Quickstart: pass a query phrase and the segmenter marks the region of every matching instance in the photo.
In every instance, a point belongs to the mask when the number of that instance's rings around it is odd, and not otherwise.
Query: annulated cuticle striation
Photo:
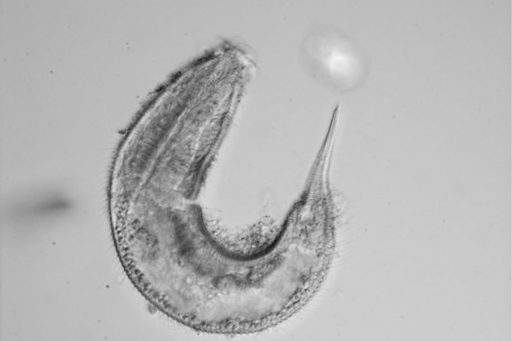
[[[176,320],[196,330],[214,333],[251,333],[270,327],[289,317],[310,299],[324,279],[333,256],[336,214],[328,182],[328,172],[339,108],[334,111],[328,131],[312,167],[305,187],[280,224],[267,217],[252,225],[243,233],[228,236],[219,226],[221,222],[205,218],[202,208],[196,200],[211,165],[228,130],[245,87],[254,73],[255,64],[245,51],[233,43],[225,41],[177,71],[150,96],[124,134],[116,152],[110,176],[108,191],[112,235],[119,258],[130,280],[155,308]]]

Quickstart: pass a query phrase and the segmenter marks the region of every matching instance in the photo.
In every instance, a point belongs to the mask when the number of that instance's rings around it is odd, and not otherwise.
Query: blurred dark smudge
[[[46,200],[35,203],[32,208],[33,212],[39,214],[45,214],[51,212],[63,211],[71,207],[71,203],[68,199],[63,196],[55,196],[51,197],[45,198]]]
[[[26,222],[34,219],[52,217],[59,217],[69,211],[73,206],[72,200],[69,197],[64,191],[57,189],[47,189],[28,192],[17,196],[8,206],[8,215],[12,220],[20,222]]]

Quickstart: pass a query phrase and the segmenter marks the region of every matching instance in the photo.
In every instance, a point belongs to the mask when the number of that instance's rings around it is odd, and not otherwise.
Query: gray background
[[[341,230],[344,242],[328,280],[320,295],[299,314],[279,327],[244,339],[317,340],[510,340],[510,210],[510,5],[508,1],[198,1],[82,2],[2,0],[0,9],[1,59],[1,340],[173,340],[224,339],[197,334],[147,310],[144,302],[124,276],[110,240],[105,191],[109,164],[118,136],[116,131],[126,125],[142,99],[171,71],[223,37],[237,38],[253,48],[260,66],[203,194],[204,201],[232,225],[253,220],[267,207],[279,219],[300,190],[328,122],[332,107],[340,100],[345,128],[337,143],[331,175],[333,186],[343,192],[349,203],[348,225]],[[308,30],[316,24],[337,26],[365,47],[373,65],[365,86],[341,97],[313,80],[298,62],[298,46]]]

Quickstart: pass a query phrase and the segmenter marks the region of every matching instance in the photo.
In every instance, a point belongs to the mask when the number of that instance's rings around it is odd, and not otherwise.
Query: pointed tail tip
[[[330,123],[327,132],[324,143],[327,147],[333,147],[329,145],[332,145],[334,138],[335,132],[337,128],[339,119],[339,102],[335,107],[332,114]]]
[[[340,107],[339,103],[337,104],[336,104],[335,108],[334,108],[331,121],[333,121],[336,125],[338,120],[340,113],[339,115]]]
[[[325,191],[328,186],[328,175],[334,147],[334,142],[337,129],[339,113],[339,105],[336,105],[331,118],[328,129],[325,136],[309,174],[306,187],[308,192],[317,186]]]
[[[322,145],[319,154],[320,159],[323,159],[322,165],[323,163],[324,172],[327,172],[328,170],[333,151],[335,139],[339,121],[339,104],[337,104],[333,111],[331,121],[330,123]]]

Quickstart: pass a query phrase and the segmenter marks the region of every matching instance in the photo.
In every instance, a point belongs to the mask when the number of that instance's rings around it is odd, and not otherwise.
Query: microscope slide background
[[[331,184],[347,198],[346,225],[339,228],[340,242],[335,263],[321,292],[297,315],[264,333],[234,338],[248,340],[429,341],[433,340],[510,341],[510,2],[501,0],[365,1],[345,0],[327,1],[32,1],[4,0],[0,2],[1,67],[0,130],[0,207],[1,231],[0,284],[1,341],[48,340],[226,340],[224,336],[198,334],[159,314],[149,314],[146,304],[123,273],[111,242],[105,188],[115,144],[141,102],[171,72],[225,37],[250,45],[259,67],[200,199],[231,226],[252,222],[265,212],[280,218],[300,192],[335,105],[340,102],[343,127],[339,129],[331,171]],[[299,45],[307,33],[317,25],[337,27],[363,46],[371,62],[369,77],[359,89],[340,94],[312,78],[299,61]]]

